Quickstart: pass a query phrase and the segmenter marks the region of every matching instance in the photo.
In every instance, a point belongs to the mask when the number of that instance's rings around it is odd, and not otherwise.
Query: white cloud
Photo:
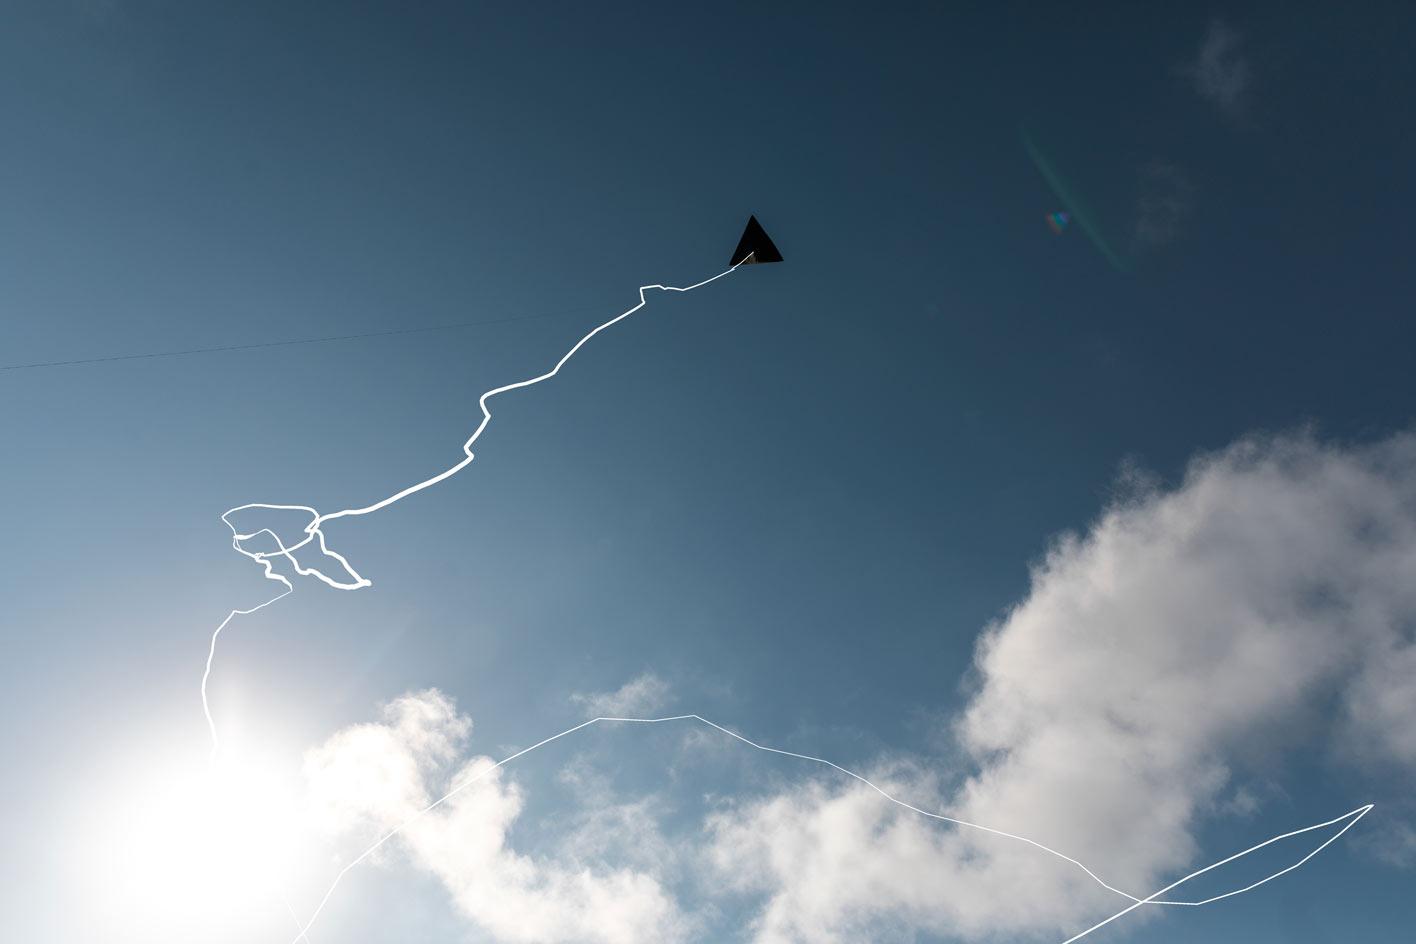
[[[1197,865],[1238,849],[1200,850],[1199,829],[1218,820],[1248,831],[1254,815],[1285,794],[1274,764],[1253,767],[1252,757],[1317,750],[1309,760],[1348,764],[1372,782],[1408,782],[1416,764],[1410,724],[1416,693],[1416,437],[1403,435],[1363,448],[1341,448],[1301,436],[1250,439],[1195,461],[1174,490],[1133,474],[1115,502],[1084,534],[1063,535],[1032,569],[1030,592],[981,636],[967,707],[944,726],[969,776],[961,782],[916,761],[881,762],[862,774],[917,805],[1024,836],[1076,857],[1117,886],[1143,896]],[[864,785],[827,778],[753,800],[720,802],[705,824],[703,847],[667,842],[657,828],[666,805],[654,798],[619,804],[590,767],[573,765],[561,773],[586,807],[568,814],[555,854],[538,858],[513,851],[506,839],[523,806],[522,790],[497,771],[404,831],[398,848],[444,883],[459,908],[497,941],[673,941],[726,913],[726,899],[745,895],[757,944],[910,939],[918,932],[977,939],[1074,931],[1127,905],[1073,866],[1015,840],[932,823],[887,802]],[[349,727],[309,754],[308,775],[326,828],[372,835],[404,819],[442,786],[485,768],[487,757],[457,765],[471,725],[442,694],[427,691],[393,701],[380,724]],[[653,711],[668,694],[663,681],[647,673],[612,693],[576,696],[592,716]],[[1412,864],[1412,831],[1380,809],[1351,835],[1372,854],[1394,864]],[[706,864],[708,907],[691,913],[670,895],[667,874]],[[1159,911],[1145,908],[1125,919],[1132,924]],[[1319,858],[1307,868],[1339,867]]]
[[[656,712],[666,703],[670,688],[663,679],[651,672],[646,672],[629,681],[613,692],[590,693],[576,693],[571,696],[571,701],[581,706],[587,717],[614,717],[643,716]]]
[[[1383,831],[1361,835],[1354,843],[1382,862],[1400,868],[1410,868],[1416,865],[1416,828],[1410,821],[1396,821]]]
[[[575,854],[541,858],[520,854],[508,846],[508,834],[523,808],[523,793],[499,768],[404,827],[394,842],[416,866],[438,877],[460,910],[496,941],[526,944],[585,941],[618,944],[677,941],[685,934],[685,921],[650,862],[635,868],[596,867]],[[306,755],[306,773],[317,821],[330,834],[357,833],[363,841],[408,820],[451,785],[463,783],[494,763],[487,757],[472,757],[447,776],[471,729],[471,720],[458,715],[452,702],[434,689],[401,697],[383,709],[384,722],[346,728]],[[566,843],[572,851],[604,843],[604,836],[572,837]]]
[[[709,821],[711,863],[736,892],[766,893],[766,902],[752,923],[757,944],[843,944],[850,941],[914,940],[919,931],[945,936],[984,937],[1025,934],[1056,925],[1060,910],[1076,913],[1114,901],[1072,867],[1009,840],[971,831],[950,831],[891,804],[862,784],[835,789],[818,782],[715,815]],[[930,777],[915,769],[873,769],[866,774],[876,784],[895,795],[928,796],[937,790]],[[942,796],[922,801],[925,808],[945,806]]]
[[[1030,837],[1072,855],[1132,894],[1147,895],[1198,857],[1196,828],[1207,817],[1236,814],[1228,792],[1239,759],[1260,742],[1273,752],[1304,738],[1362,745],[1361,760],[1416,765],[1410,726],[1416,646],[1416,438],[1401,436],[1361,450],[1326,447],[1306,437],[1249,440],[1194,463],[1177,490],[1142,492],[1109,509],[1084,536],[1064,536],[1033,570],[1031,591],[978,643],[976,691],[954,732],[979,769],[944,805],[957,817]],[[1078,871],[1017,843],[972,833],[935,832],[859,785],[829,789],[816,784],[720,813],[711,824],[717,863],[739,889],[766,894],[756,925],[759,944],[849,939],[917,928],[963,936],[1072,930],[1127,903],[1104,893]],[[1326,723],[1317,709],[1333,697],[1344,707],[1341,720]],[[930,791],[907,772],[895,779],[916,791]]]
[[[356,832],[361,838],[382,834],[430,801],[426,780],[440,773],[461,749],[471,730],[471,720],[458,715],[451,700],[435,689],[401,696],[381,708],[383,723],[361,724],[337,732],[322,745],[306,753],[304,768],[309,791],[312,824],[330,834]]]
[[[1416,648],[1408,638],[1394,634],[1376,642],[1347,696],[1346,708],[1356,736],[1349,742],[1350,751],[1360,759],[1391,759],[1401,764],[1416,767]],[[1407,574],[1416,574],[1416,559],[1407,559]]]
[[[1183,72],[1190,78],[1199,94],[1230,115],[1238,115],[1243,111],[1251,84],[1251,68],[1247,59],[1240,53],[1241,39],[1240,34],[1220,18],[1211,20],[1195,59],[1184,67]]]
[[[661,873],[677,865],[680,850],[661,833],[659,825],[670,813],[665,798],[651,794],[624,801],[619,798],[610,781],[587,757],[581,755],[561,770],[557,779],[575,792],[578,803],[563,819],[561,853],[577,861],[591,863],[616,862]]]

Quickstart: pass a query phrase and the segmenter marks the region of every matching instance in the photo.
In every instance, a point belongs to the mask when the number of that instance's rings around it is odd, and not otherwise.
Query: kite
[[[1055,235],[1060,235],[1067,226],[1070,221],[1070,217],[1066,211],[1058,211],[1048,214],[1046,217],[1047,224]]]
[[[731,257],[729,265],[734,267],[740,264],[774,263],[784,261],[782,256],[754,216],[750,216],[738,245]]]

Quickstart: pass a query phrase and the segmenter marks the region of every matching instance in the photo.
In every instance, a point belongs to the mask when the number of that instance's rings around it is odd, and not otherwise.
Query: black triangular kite
[[[782,262],[783,258],[754,216],[750,216],[739,243],[731,258],[730,265]]]

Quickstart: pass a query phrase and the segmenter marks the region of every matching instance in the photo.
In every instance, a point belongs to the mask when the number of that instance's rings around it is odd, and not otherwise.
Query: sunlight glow
[[[143,929],[148,940],[165,940],[215,921],[233,931],[259,915],[259,923],[268,926],[271,917],[288,911],[282,897],[297,870],[292,857],[303,835],[296,784],[274,772],[280,768],[241,757],[208,769],[203,758],[188,757],[183,764],[133,764],[145,773],[120,786],[111,809],[117,814],[101,826],[89,849],[91,878],[102,889],[103,911],[133,933]]]

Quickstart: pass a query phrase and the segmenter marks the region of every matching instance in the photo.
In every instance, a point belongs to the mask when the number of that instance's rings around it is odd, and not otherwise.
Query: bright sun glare
[[[296,919],[286,896],[301,833],[295,790],[273,765],[254,764],[248,759],[226,762],[208,770],[203,759],[187,758],[182,764],[147,764],[143,774],[121,785],[115,797],[117,815],[93,836],[88,852],[89,865],[100,879],[110,919],[153,942],[204,925],[234,930],[234,925],[248,924],[259,913],[265,922],[273,915],[288,915],[291,929]]]

